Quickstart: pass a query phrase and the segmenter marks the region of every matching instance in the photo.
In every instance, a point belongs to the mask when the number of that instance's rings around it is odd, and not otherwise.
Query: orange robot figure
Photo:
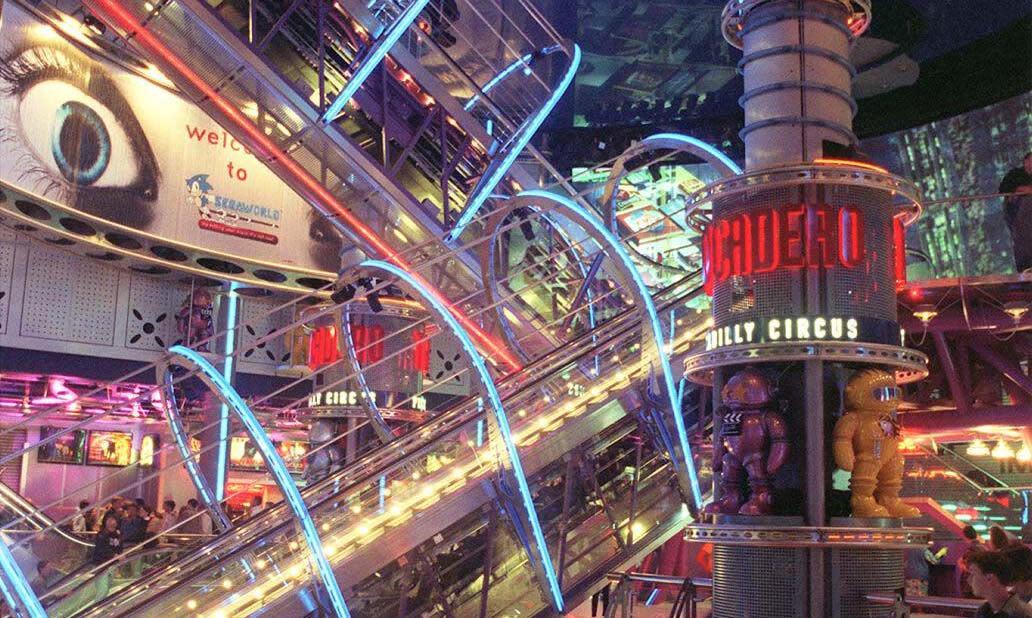
[[[714,439],[713,472],[720,475],[721,498],[706,507],[704,513],[757,515],[770,514],[772,505],[770,478],[787,460],[789,449],[786,422],[776,408],[774,388],[769,379],[759,371],[747,368],[734,375],[722,389],[722,400],[727,409],[723,412],[719,438]],[[743,482],[747,476],[750,494],[747,502],[743,490]]]
[[[919,510],[902,502],[899,497],[902,485],[903,459],[897,449],[900,441],[898,424],[895,417],[900,398],[900,391],[892,375],[879,369],[862,369],[852,376],[845,387],[844,399],[846,412],[837,422],[834,428],[833,446],[835,462],[840,468],[853,472],[850,483],[852,513],[854,517],[917,517]]]

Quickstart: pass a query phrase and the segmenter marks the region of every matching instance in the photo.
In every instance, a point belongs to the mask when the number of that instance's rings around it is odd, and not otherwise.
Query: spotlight
[[[93,15],[88,14],[84,16],[83,21],[84,25],[88,28],[95,34],[99,36],[105,35],[106,30],[106,25]]]
[[[917,318],[922,322],[927,325],[928,322],[938,315],[936,307],[931,304],[920,304],[916,306],[912,312],[913,316]]]
[[[331,300],[336,304],[341,304],[349,301],[354,298],[356,291],[355,285],[350,284],[346,284],[331,294]]]

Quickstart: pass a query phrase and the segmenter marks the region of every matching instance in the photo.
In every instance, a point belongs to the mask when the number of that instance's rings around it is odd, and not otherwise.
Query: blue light
[[[5,536],[0,543],[0,568],[3,572],[4,576],[0,582],[3,595],[12,609],[20,606],[25,608],[31,618],[46,618],[47,614],[25,575],[20,568],[7,545],[7,540]]]
[[[547,101],[529,121],[513,137],[508,150],[492,172],[485,176],[469,197],[463,211],[455,225],[445,236],[445,242],[454,242],[473,219],[483,204],[507,172],[511,166],[571,84],[581,61],[581,50],[575,43],[573,50],[573,56],[565,74],[559,85],[550,95]]]
[[[223,353],[224,353],[223,376],[227,383],[231,384],[234,370],[237,317],[238,307],[238,296],[235,291],[239,285],[235,282],[230,282],[226,300],[228,304],[226,322],[226,329]],[[216,500],[221,502],[225,497],[225,491],[229,442],[229,412],[227,404],[221,404],[218,431],[219,440],[217,454],[218,467],[216,472],[215,487]]]
[[[523,66],[529,67],[528,63],[534,55],[528,53],[512,63],[485,84],[481,92],[486,95],[493,87],[515,71]],[[464,106],[465,111],[470,111],[480,98],[480,94],[475,94]]]
[[[392,274],[404,281],[420,296],[449,328],[462,345],[472,366],[477,373],[493,411],[501,439],[502,439],[524,508],[532,530],[534,542],[538,549],[547,585],[552,595],[553,605],[558,612],[563,612],[564,606],[562,594],[548,551],[529,488],[501,399],[482,357],[477,351],[469,336],[446,307],[439,301],[416,279],[408,272],[386,262],[375,260],[367,260],[358,265],[363,268],[375,268]]]
[[[484,429],[484,419],[479,419],[476,424],[476,447],[479,448],[483,445]]]
[[[673,372],[666,352],[661,322],[649,291],[629,254],[619,241],[594,213],[590,213],[567,197],[539,190],[531,190],[520,193],[517,198],[524,197],[551,201],[576,214],[580,220],[602,238],[622,265],[637,291],[642,307],[646,312],[653,340],[656,347],[666,393],[677,432],[678,441],[685,461],[678,463],[675,454],[671,453],[672,460],[677,467],[684,467],[688,473],[690,489],[696,505],[701,508],[703,500],[684,422],[676,396],[677,391],[673,379]]]
[[[218,522],[220,529],[227,530],[231,527],[231,523],[219,504],[219,501],[201,472],[198,462],[194,458],[189,445],[189,438],[179,416],[173,385],[173,375],[167,367],[164,371],[164,399],[166,415],[174,441],[190,477],[199,493],[214,522]]]
[[[642,140],[642,146],[646,148],[650,141],[667,140],[679,141],[698,148],[711,155],[733,171],[735,175],[743,173],[741,168],[731,159],[722,152],[713,146],[696,138],[681,134],[673,133],[661,133],[652,135]]]
[[[350,618],[350,614],[326,556],[313,520],[288,469],[258,420],[236,391],[210,363],[195,351],[177,344],[169,349],[170,354],[180,356],[189,361],[201,372],[204,379],[230,407],[239,418],[250,438],[257,448],[285,499],[301,526],[312,560],[337,616]]]
[[[346,104],[355,94],[374,69],[378,66],[388,52],[406,31],[430,0],[413,0],[409,6],[398,16],[396,20],[385,29],[369,49],[365,57],[360,60],[360,65],[331,104],[324,114],[321,120],[323,124],[328,124],[336,118]]]

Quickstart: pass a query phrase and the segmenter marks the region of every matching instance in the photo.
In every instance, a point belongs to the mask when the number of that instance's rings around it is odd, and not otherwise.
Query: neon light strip
[[[281,167],[282,172],[293,178],[301,185],[299,193],[333,214],[331,222],[339,220],[355,235],[366,242],[376,254],[406,270],[412,270],[400,256],[353,212],[342,204],[323,184],[280,148],[239,110],[206,82],[151,32],[142,26],[119,0],[90,0],[89,4],[100,17],[125,31],[125,37],[136,43],[148,53],[152,61],[163,66],[166,74],[176,74],[191,87],[199,91],[250,142],[256,155]],[[437,301],[443,304],[489,354],[515,371],[522,366],[512,353],[482,330],[479,326],[446,301],[442,295],[421,277],[414,275],[427,288]]]
[[[0,567],[4,576],[0,586],[4,597],[11,608],[23,607],[31,618],[46,618],[47,614],[25,575],[18,565],[7,545],[8,539],[4,536],[0,545]]]
[[[394,440],[395,436],[384,419],[375,401],[375,397],[365,378],[363,369],[358,359],[357,352],[351,330],[350,306],[346,303],[342,307],[342,334],[350,370],[354,375],[364,397],[362,404],[368,416],[373,429],[379,439],[386,445]]]
[[[546,584],[552,596],[553,607],[559,612],[563,612],[564,605],[563,598],[534,505],[533,500],[500,396],[482,358],[477,352],[468,334],[455,319],[453,315],[411,274],[389,263],[375,260],[365,260],[359,267],[379,269],[396,276],[407,283],[413,290],[427,301],[430,307],[458,339],[479,379],[485,395],[489,400],[509,462],[526,515],[532,529],[533,541],[537,548],[545,575]]]
[[[643,310],[655,345],[670,409],[673,416],[684,461],[678,463],[675,454],[671,453],[671,459],[677,467],[683,467],[688,473],[691,494],[698,508],[704,503],[679,403],[676,399],[676,390],[669,358],[666,352],[662,326],[653,300],[632,259],[618,239],[614,236],[596,215],[587,211],[567,197],[538,190],[520,192],[516,197],[550,201],[574,213],[578,218],[578,222],[582,223],[612,250],[612,254],[623,267],[624,272],[631,280],[640,304],[639,309]]]
[[[679,141],[702,150],[706,153],[711,155],[733,171],[735,175],[743,173],[741,168],[731,159],[717,148],[696,138],[687,135],[675,133],[661,133],[652,135],[642,140],[642,145],[644,146],[652,141],[667,140]]]
[[[383,31],[368,51],[365,57],[360,61],[360,65],[331,104],[321,119],[322,124],[326,124],[335,120],[345,105],[355,94],[372,72],[380,63],[388,52],[405,32],[430,0],[413,0],[409,6]]]
[[[500,161],[495,159],[489,167],[489,171],[477,186],[469,197],[466,204],[455,225],[445,236],[445,242],[454,242],[473,219],[483,204],[506,174],[511,166],[571,84],[581,61],[581,50],[575,43],[570,64],[558,87],[553,91],[545,103],[517,133]],[[493,165],[494,170],[490,171]]]
[[[174,389],[174,376],[169,366],[165,365],[163,369],[159,367],[159,374],[164,376],[164,392],[162,398],[165,404],[165,410],[171,433],[181,458],[193,483],[213,520],[223,530],[230,530],[232,525],[227,515],[220,506],[220,501],[201,472],[198,462],[194,459],[189,442],[189,438],[179,416]],[[223,403],[222,408],[226,407]]]
[[[313,520],[287,467],[258,420],[236,391],[203,356],[193,350],[177,344],[168,350],[171,355],[181,357],[201,372],[201,377],[232,410],[239,418],[245,430],[257,448],[295,517],[300,525],[307,544],[314,571],[318,574],[336,615],[342,618],[350,618],[350,614],[327,558]]]
[[[485,95],[496,85],[521,66],[527,66],[529,69],[529,62],[534,54],[528,53],[512,63],[485,84],[481,91]],[[480,94],[475,94],[464,106],[465,111],[470,111],[475,105],[480,98]]]
[[[844,166],[857,167],[888,174],[888,170],[879,166],[867,163],[844,159],[821,158],[813,159],[813,163],[823,165]]]
[[[223,376],[227,383],[231,384],[234,371],[237,317],[238,307],[238,296],[235,291],[239,285],[231,281],[226,299],[228,303],[224,347]],[[221,404],[220,409],[217,457],[218,467],[216,472],[215,489],[215,495],[218,501],[222,501],[225,497],[225,490],[227,471],[227,464],[229,445],[229,410],[227,404]]]

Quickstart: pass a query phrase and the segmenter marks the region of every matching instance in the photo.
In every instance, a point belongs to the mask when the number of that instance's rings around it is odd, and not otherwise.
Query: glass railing
[[[324,546],[332,564],[342,564],[352,553],[375,546],[377,537],[414,519],[423,511],[494,472],[491,438],[478,442],[478,428],[486,413],[475,397],[398,441],[304,491],[315,524],[325,534]],[[197,606],[229,613],[246,612],[281,597],[311,578],[305,545],[280,506],[243,525],[172,568],[122,592],[87,612],[91,616],[132,607],[160,613],[191,601]],[[501,384],[501,392],[514,428],[515,443],[526,452],[579,419],[606,406],[620,406],[611,400],[644,374],[648,360],[641,358],[641,325],[632,313],[552,354]],[[679,305],[699,292],[672,294],[662,307]],[[595,374],[593,359],[603,356],[600,374]],[[673,347],[682,349],[687,341],[678,341]]]

